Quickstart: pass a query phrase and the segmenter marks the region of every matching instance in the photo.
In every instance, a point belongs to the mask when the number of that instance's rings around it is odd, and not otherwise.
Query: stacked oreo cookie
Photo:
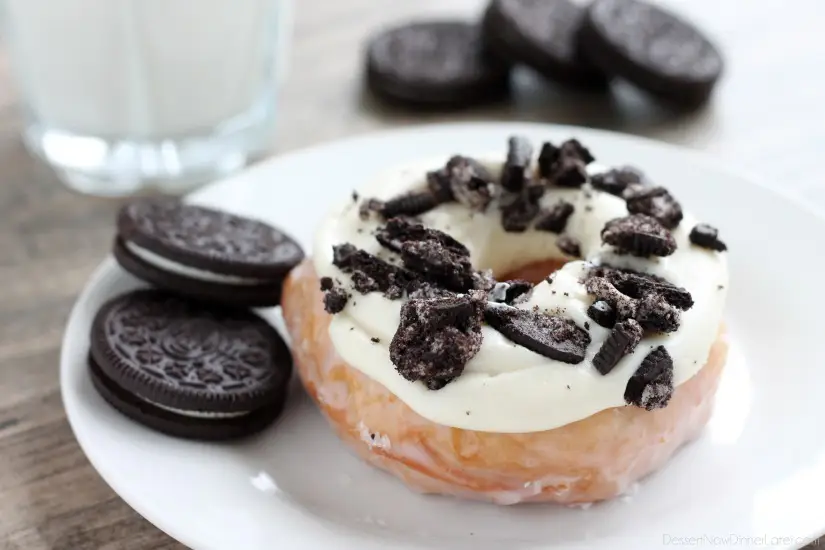
[[[707,101],[722,73],[724,63],[720,52],[697,27],[676,14],[642,0],[594,0],[587,6],[573,0],[491,0],[480,21],[419,21],[384,30],[371,39],[366,50],[366,83],[375,95],[387,101],[422,107],[456,107],[504,99],[509,95],[511,67],[523,64],[556,84],[608,93],[610,80],[626,80],[661,102],[681,108],[693,108]]]
[[[155,287],[122,294],[103,304],[92,323],[89,362],[91,380],[102,397],[122,414],[146,426],[172,436],[202,440],[223,440],[252,435],[272,423],[282,411],[293,364],[287,345],[271,325],[246,308],[278,305],[282,284],[289,270],[304,258],[300,246],[285,233],[265,223],[212,209],[186,204],[176,199],[147,199],[130,202],[119,211],[113,254],[122,268]]]

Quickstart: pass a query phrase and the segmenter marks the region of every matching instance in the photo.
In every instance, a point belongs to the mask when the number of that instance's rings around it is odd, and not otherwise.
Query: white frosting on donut
[[[588,322],[591,339],[584,362],[573,365],[546,358],[510,341],[485,324],[481,349],[467,364],[462,375],[438,391],[428,390],[423,383],[404,380],[391,363],[388,349],[399,322],[402,300],[389,300],[377,292],[362,295],[354,291],[345,309],[333,317],[329,332],[336,351],[349,364],[380,383],[420,415],[438,424],[480,431],[518,433],[548,430],[576,421],[608,408],[625,405],[623,397],[627,381],[653,347],[664,345],[674,360],[674,385],[686,382],[705,364],[721,322],[728,284],[727,256],[691,245],[687,237],[696,220],[688,213],[672,233],[679,247],[672,256],[643,258],[616,254],[601,242],[600,232],[607,220],[628,215],[623,199],[590,188],[589,184],[580,189],[550,189],[541,200],[548,207],[562,198],[576,206],[564,232],[580,242],[583,261],[571,261],[555,274],[552,284],[545,281],[537,285],[528,300],[517,307],[556,310],[581,326]],[[587,293],[581,281],[589,262],[602,263],[659,275],[691,292],[695,304],[681,315],[680,329],[670,334],[644,338],[634,353],[623,358],[608,375],[601,375],[592,365],[592,359],[610,333],[585,315],[595,298]],[[522,233],[506,233],[501,226],[499,206],[493,202],[485,213],[474,213],[458,203],[447,203],[421,216],[426,226],[442,230],[468,246],[475,269],[491,268],[498,275],[540,260],[565,257],[555,245],[556,234],[532,230]],[[381,224],[378,220],[362,221],[357,213],[360,202],[349,201],[333,210],[317,231],[314,246],[314,265],[319,276],[329,276],[349,286],[349,277],[332,264],[332,245],[350,243],[382,258],[393,255],[379,244],[371,232]],[[359,191],[360,197],[386,199],[425,185],[425,173],[445,165],[446,156],[390,170]],[[501,168],[501,154],[478,157],[497,175]],[[590,174],[604,169],[591,165]]]
[[[185,265],[179,262],[169,259],[129,241],[124,241],[126,248],[136,256],[153,266],[166,272],[205,282],[240,285],[253,285],[265,282],[261,279],[243,277],[221,274]]]

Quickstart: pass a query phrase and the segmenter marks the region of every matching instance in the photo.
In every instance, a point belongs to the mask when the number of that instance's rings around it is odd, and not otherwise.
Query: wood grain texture
[[[457,120],[522,120],[578,124],[639,134],[700,149],[805,199],[808,203],[825,210],[825,186],[817,162],[825,147],[825,80],[822,76],[822,61],[825,57],[825,4],[819,0],[748,0],[671,0],[667,2],[702,25],[719,43],[727,57],[728,69],[712,104],[700,112],[677,117],[647,102],[628,87],[618,87],[613,100],[566,92],[547,85],[524,70],[519,72],[515,102],[456,113],[419,115],[384,109],[361,93],[361,51],[365,38],[381,26],[409,18],[449,14],[478,14],[482,4],[476,0],[396,0],[388,3],[371,0],[297,0],[289,76],[282,92],[277,153],[345,136],[401,125]],[[59,399],[57,368],[61,332],[73,300],[110,245],[113,216],[120,202],[74,195],[61,186],[49,169],[30,159],[20,142],[21,116],[5,56],[0,55],[0,279],[3,283],[0,298],[0,550],[178,550],[183,548],[134,513],[102,482],[76,445]]]

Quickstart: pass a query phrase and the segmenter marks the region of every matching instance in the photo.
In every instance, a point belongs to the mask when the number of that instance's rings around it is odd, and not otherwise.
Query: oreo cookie
[[[444,168],[427,174],[428,187],[431,193],[442,202],[455,200],[472,210],[481,212],[485,210],[497,193],[497,189],[492,174],[479,162],[473,158],[457,155],[450,158]]]
[[[184,203],[176,199],[145,199],[131,202],[122,207],[117,218],[117,235],[113,248],[114,257],[122,267],[137,277],[160,288],[198,299],[230,305],[254,307],[279,305],[282,285],[287,273],[305,257],[298,243],[284,232],[262,222],[204,207]]]
[[[409,289],[416,279],[416,275],[405,269],[387,262],[349,243],[333,246],[333,264],[351,276],[354,289],[363,294],[375,291],[380,291],[389,299],[398,299],[402,297],[404,291]],[[339,303],[341,308],[347,303],[343,299],[343,295],[339,292],[332,298],[335,302],[332,309],[337,309]]]
[[[695,107],[708,99],[723,71],[723,59],[718,49],[692,24],[661,7],[639,0],[595,0],[588,9],[578,36],[578,44],[589,60],[606,73],[623,78],[658,98],[682,107]]]
[[[511,305],[524,298],[529,297],[533,289],[533,284],[526,280],[518,279],[496,283],[489,292],[489,301]]]
[[[493,101],[506,97],[509,93],[510,65],[489,53],[482,42],[480,28],[474,24],[458,21],[420,21],[385,30],[370,40],[366,54],[366,82],[369,89],[378,97],[392,102],[414,106],[445,107],[450,106],[457,107]]]
[[[598,300],[588,307],[587,312],[588,317],[604,328],[612,328],[616,322],[617,313],[614,307],[604,300]]]
[[[480,321],[483,302],[466,295],[429,299],[411,299],[402,306],[399,326],[390,344],[390,358],[399,374],[409,381],[422,381],[429,390],[438,390],[460,375],[468,361],[479,351],[482,341]]]
[[[677,286],[660,277],[651,274],[641,273],[625,269],[621,269],[608,266],[600,266],[591,270],[589,277],[603,277],[610,281],[621,293],[633,298],[642,298],[645,294],[654,293],[661,295],[668,303],[682,310],[687,310],[691,308],[694,302],[690,293],[685,289]]]
[[[493,0],[485,12],[482,23],[485,42],[492,51],[511,62],[524,64],[550,80],[569,85],[581,87],[604,88],[607,81],[605,73],[580,54],[576,36],[586,10],[575,2],[568,0]]]
[[[546,231],[556,233],[561,233],[565,228],[568,220],[573,213],[575,208],[573,204],[562,199],[551,207],[546,209],[541,210],[535,223],[535,229],[542,231]]]
[[[726,244],[718,238],[718,229],[708,224],[700,223],[693,227],[689,235],[689,239],[692,244],[705,248],[719,252],[723,252],[727,250]]]
[[[643,328],[649,331],[668,333],[676,331],[679,327],[680,323],[680,314],[678,310],[669,304],[663,296],[654,292],[650,292],[642,297],[639,302],[636,319]]]
[[[394,218],[376,232],[376,238],[383,246],[400,253],[405,268],[418,275],[450,290],[462,292],[473,288],[475,283],[468,249],[462,244],[446,233],[400,218]]]
[[[277,418],[285,403],[292,365],[289,349],[274,328],[259,317],[245,310],[190,300],[160,290],[141,290],[116,297],[102,306],[92,322],[89,367],[93,384],[104,399],[126,416],[152,429],[178,437],[202,440],[222,440],[247,436],[262,430]]]
[[[586,350],[591,340],[588,332],[569,319],[497,304],[489,303],[484,313],[485,321],[509,340],[545,357],[567,363],[576,364],[584,360]]]
[[[414,217],[427,212],[438,206],[440,202],[436,196],[430,191],[414,191],[400,195],[378,205],[377,211],[385,218],[389,219],[398,216],[410,216]],[[377,204],[368,202],[367,209]]]
[[[628,381],[624,395],[625,403],[649,410],[664,408],[669,402],[674,390],[673,379],[673,362],[671,357],[664,346],[658,346],[646,356],[637,370]]]
[[[600,374],[605,375],[612,371],[623,357],[633,352],[643,336],[643,329],[637,322],[631,319],[615,324],[610,334],[601,347],[593,359],[593,366],[597,369]]]
[[[606,223],[601,233],[602,239],[605,244],[613,245],[618,253],[629,254],[640,257],[659,256],[668,256],[675,252],[677,245],[675,240],[669,231],[656,219],[642,214],[636,214],[621,218],[617,218]]]
[[[568,235],[561,235],[556,240],[556,245],[561,252],[569,256],[576,257],[580,257],[581,253],[580,244],[578,240]]]
[[[579,187],[588,180],[586,166],[595,160],[590,151],[574,138],[563,142],[558,148],[550,142],[544,143],[540,151],[538,162],[539,173],[542,178],[557,186],[574,188]]]
[[[639,185],[628,187],[623,194],[629,214],[646,214],[656,219],[666,228],[671,230],[677,227],[683,218],[683,212],[680,203],[663,187],[647,187]]]
[[[590,182],[593,188],[617,196],[622,197],[625,190],[630,186],[645,185],[646,181],[643,174],[636,168],[625,166],[626,167],[614,168],[604,172],[593,175]]]
[[[501,185],[507,190],[513,192],[518,192],[522,190],[530,179],[530,166],[532,161],[533,149],[532,143],[526,138],[522,136],[513,136],[508,139],[508,150],[506,160],[501,172]]]

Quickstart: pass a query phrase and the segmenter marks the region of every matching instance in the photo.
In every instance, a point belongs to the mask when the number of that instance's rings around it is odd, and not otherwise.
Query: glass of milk
[[[86,193],[114,196],[131,194],[150,188],[177,193],[236,170],[271,144],[275,117],[277,81],[286,40],[287,0],[5,0],[3,18],[5,39],[26,119],[23,137],[28,149],[51,165],[69,186]]]

